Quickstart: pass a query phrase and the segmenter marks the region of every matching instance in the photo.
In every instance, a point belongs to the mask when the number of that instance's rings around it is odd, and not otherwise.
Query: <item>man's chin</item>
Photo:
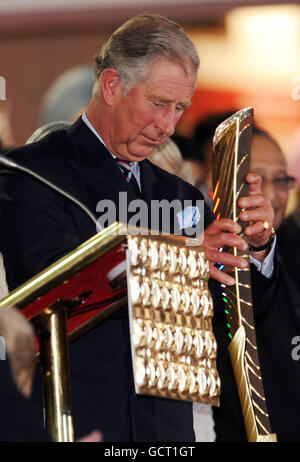
[[[155,148],[156,147],[146,146],[148,147],[142,146],[141,147],[131,151],[132,152],[128,153],[128,159],[131,161],[138,162],[143,160],[151,155]]]

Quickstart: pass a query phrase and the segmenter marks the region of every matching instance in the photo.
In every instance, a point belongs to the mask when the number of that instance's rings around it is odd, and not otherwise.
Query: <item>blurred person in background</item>
[[[265,131],[254,126],[253,132],[251,150],[251,170],[259,174],[262,178],[262,189],[271,199],[275,214],[274,225],[275,230],[278,230],[284,219],[286,212],[289,196],[289,191],[295,187],[296,177],[288,175],[287,170],[287,161],[279,145],[271,135]]]
[[[8,101],[0,101],[0,153],[4,154],[6,152],[16,146],[15,140],[12,128],[11,121],[11,113],[12,109]]]
[[[195,187],[199,188],[203,182],[204,172],[204,158],[203,154],[197,145],[192,138],[185,137],[175,133],[171,138],[176,144],[180,150],[183,158],[187,163],[189,163],[191,168]]]
[[[15,308],[0,309],[0,333],[5,351],[5,358],[1,358],[0,363],[0,407],[1,411],[0,428],[0,441],[5,442],[16,442],[37,441],[46,442],[51,440],[41,425],[39,416],[34,406],[32,406],[28,399],[31,393],[33,374],[35,363],[35,346],[32,326],[27,322],[21,313]]]
[[[16,307],[0,309],[0,404],[0,410],[1,414],[0,425],[0,442],[51,442],[51,439],[41,423],[39,414],[29,399],[31,395],[33,382],[34,370],[36,365],[34,331],[31,324]],[[101,434],[97,429],[77,442],[101,442]]]
[[[295,285],[299,286],[300,276],[300,206],[300,129],[299,127],[292,138],[291,149],[291,154],[288,159],[288,164],[289,170],[295,177],[294,209],[283,221],[277,233],[278,242],[281,250],[281,256],[289,270],[289,274]]]
[[[193,185],[195,184],[195,180],[193,175],[193,171],[190,163],[184,160],[180,151],[178,147],[174,141],[170,138],[168,138],[165,143],[161,145],[152,152],[148,158],[152,163],[156,165],[170,173],[177,176]]]
[[[91,98],[94,84],[95,82],[93,66],[82,65],[71,68],[59,75],[48,89],[42,100],[40,114],[40,125],[42,126],[53,122],[62,121],[72,121],[76,120],[78,116],[84,112]]]

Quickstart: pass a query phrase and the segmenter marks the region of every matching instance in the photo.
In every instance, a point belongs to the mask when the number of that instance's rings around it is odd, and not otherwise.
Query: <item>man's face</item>
[[[274,228],[277,229],[284,218],[289,194],[288,188],[283,180],[287,175],[287,171],[286,162],[283,154],[278,145],[268,138],[263,136],[254,135],[252,140],[251,157],[251,171],[260,175],[263,180],[262,187],[263,191],[271,200],[275,213]]]
[[[121,84],[116,94],[113,107],[113,123],[109,135],[108,147],[116,156],[132,161],[139,161],[150,155],[154,148],[163,143],[169,136],[173,134],[177,123],[190,102],[194,89],[196,75],[194,71],[187,76],[181,66],[164,58],[158,58],[153,65],[149,80],[143,85],[137,85],[132,88],[128,95],[124,95]]]

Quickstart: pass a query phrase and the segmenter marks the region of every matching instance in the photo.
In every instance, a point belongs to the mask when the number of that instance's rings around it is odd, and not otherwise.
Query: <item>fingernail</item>
[[[235,227],[234,231],[237,233],[240,233],[242,230],[241,226],[237,223],[235,223]]]
[[[228,276],[226,279],[226,285],[231,286],[235,284],[235,279],[232,278]]]

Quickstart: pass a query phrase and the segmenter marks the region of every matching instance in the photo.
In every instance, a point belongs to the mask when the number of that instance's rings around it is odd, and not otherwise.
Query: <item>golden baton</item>
[[[276,434],[272,434],[264,391],[257,348],[253,311],[249,257],[248,251],[240,251],[234,247],[229,251],[248,260],[248,266],[244,269],[234,267],[231,271],[236,283],[230,287],[222,285],[223,298],[226,308],[227,324],[231,341],[229,345],[229,351],[239,394],[248,441],[253,442],[277,442]],[[253,108],[246,108],[235,113],[217,127],[214,137],[212,159],[214,212],[217,218],[229,218],[239,223],[243,229],[247,225],[237,219],[240,212],[237,202],[240,197],[248,195],[248,186],[245,182],[245,176],[250,170],[250,160],[253,118]]]

